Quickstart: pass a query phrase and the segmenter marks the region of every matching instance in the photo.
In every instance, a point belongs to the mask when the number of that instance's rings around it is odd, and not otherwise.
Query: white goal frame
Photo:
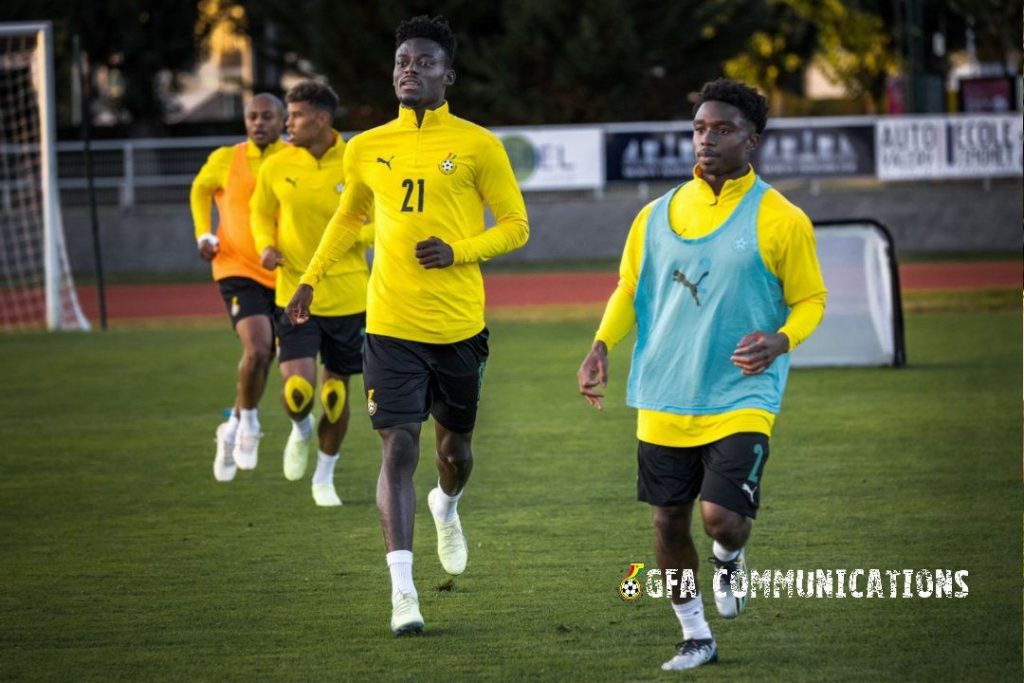
[[[35,67],[41,87],[36,92],[39,114],[40,173],[43,234],[43,276],[45,288],[45,323],[48,330],[76,329],[89,331],[90,325],[81,310],[71,278],[65,243],[57,174],[56,98],[54,60],[54,43],[52,22],[0,22],[0,37],[36,36]],[[61,287],[67,285],[68,302],[72,310],[64,312]],[[62,281],[66,275],[67,283]]]
[[[829,295],[823,320],[813,335],[793,351],[792,367],[882,366],[903,367],[907,363],[901,293],[894,244],[890,231],[875,219],[846,219],[814,222],[814,226],[822,272]]]

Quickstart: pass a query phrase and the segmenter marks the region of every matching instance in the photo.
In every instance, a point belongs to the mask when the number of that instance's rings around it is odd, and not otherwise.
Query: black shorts
[[[311,315],[308,321],[301,325],[293,325],[282,308],[277,307],[276,330],[279,345],[278,360],[282,362],[305,358],[316,358],[318,353],[325,368],[333,373],[346,376],[360,373],[362,369],[362,357],[365,332],[365,312],[341,316],[327,316]]]
[[[220,292],[226,306],[233,327],[237,325],[238,321],[249,316],[262,315],[267,316],[273,321],[275,313],[275,293],[273,289],[266,287],[252,279],[244,277],[228,277],[217,281]]]
[[[690,503],[699,496],[704,501],[712,502],[750,518],[756,518],[761,496],[761,478],[768,456],[769,438],[762,433],[737,433],[703,446],[681,448],[661,446],[641,441],[638,448],[637,499],[658,506],[672,506]]]
[[[367,394],[367,405],[373,428],[380,429],[408,423],[422,423],[431,415],[441,425],[452,432],[466,434],[474,429],[484,370],[489,353],[487,328],[469,339],[447,344],[431,344],[372,334],[367,334],[364,361],[364,383]]]

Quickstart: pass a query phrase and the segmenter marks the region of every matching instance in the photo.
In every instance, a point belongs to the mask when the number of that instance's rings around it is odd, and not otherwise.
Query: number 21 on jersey
[[[401,210],[403,212],[423,212],[424,204],[424,190],[425,180],[421,178],[415,180],[406,178],[402,181],[402,185],[405,190],[405,195]]]

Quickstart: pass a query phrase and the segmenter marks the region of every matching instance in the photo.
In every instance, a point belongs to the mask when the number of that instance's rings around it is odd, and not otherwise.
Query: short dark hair
[[[306,103],[325,111],[334,117],[339,101],[338,96],[329,85],[317,81],[307,80],[301,82],[290,88],[285,97],[286,103]]]
[[[398,26],[395,33],[396,41],[395,45],[396,49],[403,43],[413,38],[423,38],[431,40],[439,44],[446,53],[449,66],[454,62],[457,45],[457,41],[446,19],[439,15],[432,18],[426,15],[421,15],[402,21]]]
[[[745,118],[753,124],[757,134],[762,133],[766,127],[768,104],[766,98],[753,88],[740,82],[729,79],[721,78],[704,84],[693,109],[694,115],[701,105],[708,101],[715,101],[727,103],[739,109]]]
[[[279,97],[272,93],[268,92],[261,92],[254,95],[245,105],[246,109],[253,102],[259,99],[264,99],[270,102],[274,108],[282,117],[286,116],[286,109],[285,105]]]

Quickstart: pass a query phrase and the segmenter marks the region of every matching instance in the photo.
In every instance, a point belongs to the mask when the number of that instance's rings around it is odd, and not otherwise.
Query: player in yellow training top
[[[293,481],[303,478],[313,440],[313,409],[318,352],[323,369],[320,395],[323,411],[318,430],[319,451],[312,483],[313,498],[318,506],[341,506],[333,481],[334,470],[349,421],[347,391],[350,375],[361,373],[368,271],[363,240],[352,245],[325,274],[321,295],[313,307],[311,324],[294,327],[282,310],[295,291],[343,190],[345,141],[331,126],[339,98],[327,85],[307,80],[295,86],[286,94],[288,131],[292,145],[262,167],[251,202],[251,220],[254,239],[265,269],[277,271],[276,294],[280,369],[284,383],[282,401],[293,424],[284,452],[283,465],[285,477]]]
[[[456,507],[473,465],[471,442],[488,348],[484,314],[484,290],[478,263],[521,247],[529,236],[524,202],[502,143],[493,134],[450,113],[444,90],[454,82],[455,39],[445,19],[421,16],[401,23],[397,28],[393,83],[400,105],[397,119],[352,138],[345,160],[347,183],[338,208],[287,312],[294,323],[302,322],[322,295],[324,273],[358,236],[360,218],[373,202],[376,221],[375,255],[368,300],[364,374],[368,412],[382,440],[383,455],[377,497],[392,582],[392,630],[397,634],[422,631],[423,622],[412,577],[412,547],[415,498],[412,476],[418,463],[421,423],[434,415],[439,482],[427,497],[438,535],[438,553],[444,570],[455,576],[464,572],[468,553]],[[496,218],[496,225],[485,230],[484,203]]]
[[[693,141],[697,159],[693,178],[642,209],[632,224],[621,261],[619,285],[609,301],[593,346],[578,371],[579,390],[591,405],[602,408],[602,389],[607,383],[607,352],[638,325],[627,390],[627,403],[638,409],[637,497],[651,506],[655,530],[655,552],[660,569],[697,571],[697,552],[691,532],[694,503],[699,494],[703,528],[713,539],[715,605],[723,618],[737,617],[747,599],[731,592],[733,576],[746,573],[745,548],[761,498],[761,479],[769,453],[769,438],[786,383],[790,351],[813,332],[823,316],[826,292],[818,262],[812,225],[805,214],[757,176],[749,162],[766,124],[767,101],[754,88],[722,78],[704,85],[695,108]],[[685,584],[668,592],[684,636],[675,655],[661,666],[666,670],[691,669],[717,660],[718,650],[703,612],[702,596]]]
[[[255,95],[245,107],[244,118],[248,140],[237,145],[218,148],[209,157],[192,184],[190,202],[200,258],[212,263],[213,277],[217,282],[234,328],[244,350],[239,365],[235,404],[230,418],[217,429],[214,474],[218,481],[232,481],[238,468],[252,469],[256,464],[260,430],[257,407],[264,390],[273,351],[274,275],[262,268],[251,236],[249,220],[249,202],[261,164],[286,146],[279,138],[284,124],[285,106],[275,95],[264,93]],[[212,232],[211,199],[216,202],[219,218],[216,235]]]

